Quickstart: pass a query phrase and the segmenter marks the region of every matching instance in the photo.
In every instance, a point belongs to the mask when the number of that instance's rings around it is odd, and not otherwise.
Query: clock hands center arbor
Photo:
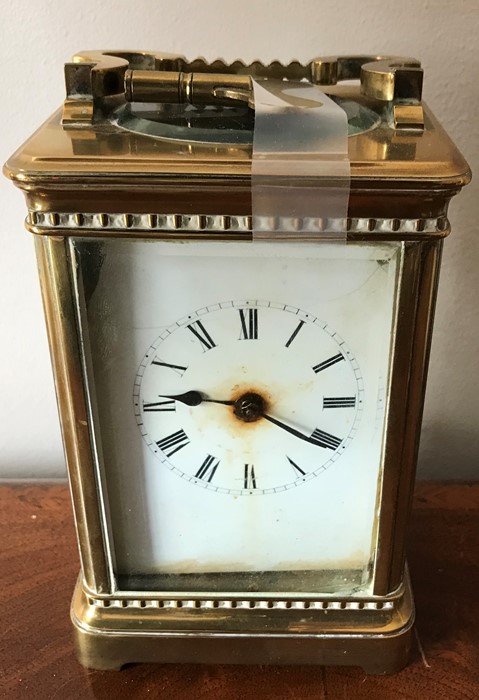
[[[235,414],[239,419],[245,422],[253,422],[261,418],[266,420],[294,436],[311,444],[333,450],[337,449],[340,445],[342,440],[326,432],[316,429],[309,436],[303,433],[291,426],[265,413],[265,403],[263,399],[260,395],[253,392],[246,393],[236,400],[219,400],[209,398],[200,392],[193,390],[177,395],[161,395],[162,397],[181,402],[189,406],[197,406],[203,403],[214,403],[228,406],[232,406]]]

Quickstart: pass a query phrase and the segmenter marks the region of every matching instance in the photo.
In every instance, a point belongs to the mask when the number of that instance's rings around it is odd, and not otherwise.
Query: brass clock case
[[[405,563],[405,540],[413,486],[442,242],[451,229],[446,215],[449,201],[470,179],[469,167],[421,99],[422,71],[417,60],[374,57],[331,58],[287,65],[186,61],[183,57],[141,52],[96,52],[77,55],[66,67],[67,97],[63,108],[51,117],[5,165],[5,172],[25,193],[29,211],[26,223],[35,240],[82,565],[71,609],[80,662],[92,668],[117,668],[130,661],[249,663],[312,663],[362,665],[369,672],[394,672],[406,663],[415,613]],[[401,263],[397,285],[395,327],[392,339],[389,403],[384,437],[383,482],[378,498],[378,540],[373,594],[362,598],[270,593],[203,594],[144,591],[135,594],[117,589],[108,542],[104,496],[91,429],[91,407],[77,318],[68,238],[103,240],[113,238],[173,240],[251,240],[251,142],[244,127],[215,139],[215,121],[245,119],[252,105],[251,77],[311,80],[339,101],[352,101],[377,116],[348,138],[351,179],[348,217],[342,224],[348,241],[401,242]],[[131,102],[191,104],[193,111],[214,107],[205,138],[184,139],[184,130],[171,119],[179,110],[157,109],[166,119],[150,134],[138,115],[131,122]],[[336,222],[322,221],[317,226],[324,232]],[[315,239],[306,230],[295,241]],[[351,78],[359,81],[354,85],[337,84]],[[290,221],[296,231],[302,222]]]

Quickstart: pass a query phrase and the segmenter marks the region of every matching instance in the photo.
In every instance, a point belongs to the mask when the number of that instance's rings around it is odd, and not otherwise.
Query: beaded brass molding
[[[95,233],[126,232],[150,234],[156,232],[176,234],[201,233],[211,234],[220,233],[250,237],[252,233],[252,217],[248,215],[229,215],[129,213],[98,213],[30,211],[25,222],[27,229],[35,234],[66,233],[78,235]],[[373,234],[409,239],[428,237],[440,238],[449,235],[450,225],[446,216],[439,217],[410,219],[388,218],[348,218],[326,219],[306,217],[256,217],[255,224],[257,231],[312,235],[317,234],[329,234],[332,238],[345,233],[353,235],[366,236]]]
[[[251,609],[286,610],[290,609],[301,610],[367,610],[371,611],[388,610],[394,610],[396,606],[396,600],[379,601],[363,600],[352,601],[334,600],[329,601],[321,600],[271,600],[199,599],[157,599],[145,598],[141,599],[117,598],[94,598],[88,597],[88,604],[95,607],[106,608],[112,607],[121,608],[160,608],[183,609]]]

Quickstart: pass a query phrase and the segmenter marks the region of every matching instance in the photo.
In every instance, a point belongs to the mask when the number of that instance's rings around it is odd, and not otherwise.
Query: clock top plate
[[[7,162],[5,172],[19,187],[30,191],[36,187],[53,190],[69,183],[95,187],[100,183],[123,188],[173,184],[180,190],[186,180],[217,187],[218,181],[237,192],[250,186],[252,146],[252,112],[244,101],[212,110],[210,105],[189,106],[169,110],[155,103],[148,113],[143,104],[127,101],[129,88],[122,88],[125,74],[154,75],[159,66],[167,80],[173,69],[192,70],[204,84],[214,70],[239,85],[238,94],[250,77],[291,76],[295,79],[313,78],[329,96],[338,101],[348,113],[349,127],[348,147],[351,170],[351,190],[434,189],[450,196],[470,180],[470,172],[467,163],[428,108],[419,101],[422,73],[419,62],[406,63],[407,79],[421,71],[419,94],[408,102],[397,89],[399,99],[387,100],[384,85],[379,100],[375,97],[380,70],[373,72],[365,93],[363,76],[366,57],[319,59],[304,65],[294,62],[285,67],[276,62],[266,66],[258,62],[246,67],[241,61],[228,65],[218,61],[208,64],[202,58],[188,63],[183,57],[135,52],[92,52],[75,56],[73,62],[66,65],[67,99],[64,107],[47,120]],[[406,128],[392,125],[391,110],[410,102],[413,107],[422,106],[423,128]],[[332,84],[361,74],[362,83]],[[390,62],[392,74],[397,70],[396,64]],[[176,73],[181,76],[194,74]]]

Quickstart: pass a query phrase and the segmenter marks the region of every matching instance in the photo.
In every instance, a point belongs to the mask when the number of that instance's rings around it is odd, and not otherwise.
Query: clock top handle
[[[214,105],[226,106],[241,102],[254,110],[253,79],[266,79],[300,81],[305,80],[320,86],[332,86],[344,81],[359,80],[362,94],[368,98],[384,103],[392,103],[396,128],[422,128],[424,122],[421,103],[423,72],[419,61],[410,58],[361,55],[319,58],[303,64],[296,61],[284,65],[277,61],[267,64],[257,61],[247,64],[238,60],[228,64],[219,59],[211,62],[198,58],[190,61],[179,55],[150,52],[120,51],[93,51],[76,54],[71,62],[65,64],[66,97],[63,110],[62,125],[78,128],[102,119],[113,105],[117,107],[118,99],[134,102],[161,102],[173,104]]]

